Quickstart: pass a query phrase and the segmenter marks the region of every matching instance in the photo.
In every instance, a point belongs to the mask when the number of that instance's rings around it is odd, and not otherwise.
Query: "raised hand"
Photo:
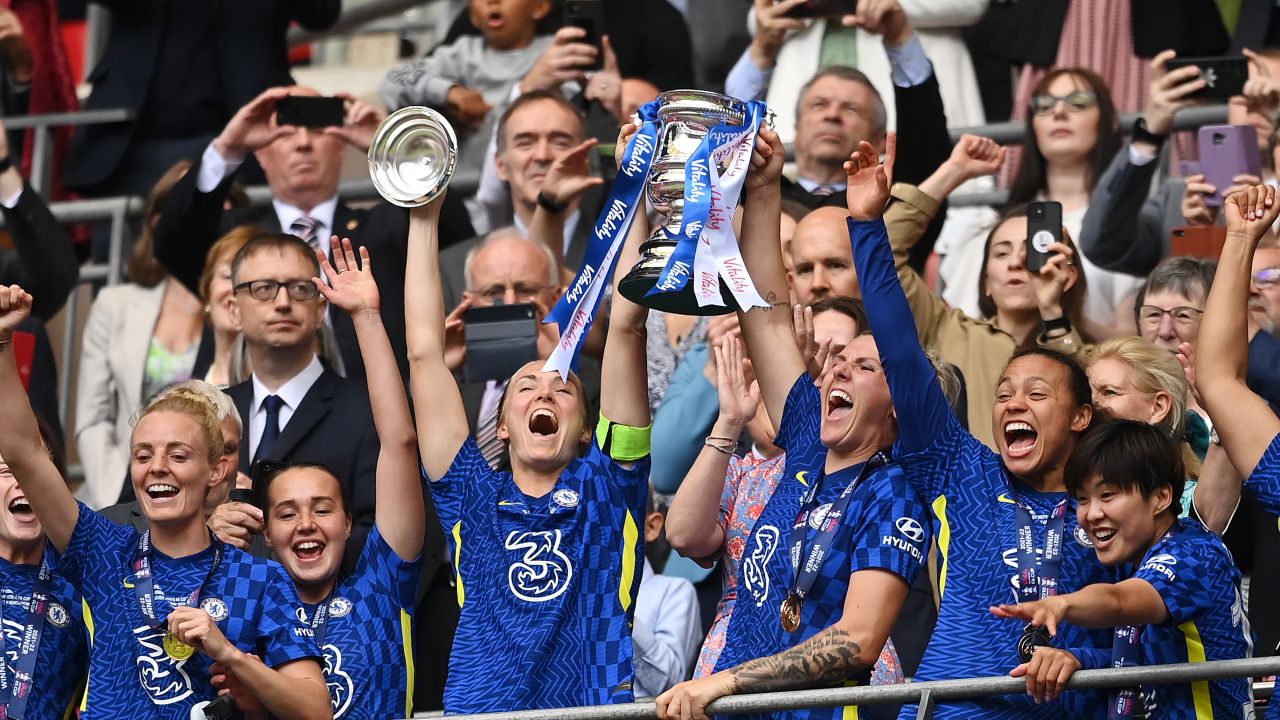
[[[1249,67],[1249,76],[1244,85],[1242,91],[1245,101],[1252,110],[1256,110],[1267,117],[1273,118],[1280,107],[1280,81],[1273,77],[1265,60],[1251,50],[1245,48],[1242,53],[1248,61]]]
[[[541,192],[558,204],[568,204],[577,200],[586,189],[604,184],[604,179],[590,175],[589,156],[598,141],[594,138],[589,138],[559,155],[549,167],[544,179]]]
[[[622,77],[619,69],[617,57],[612,47],[609,37],[606,35],[601,38],[603,56],[602,69],[591,74],[584,92],[586,98],[596,102],[603,108],[620,121],[624,119],[622,115]]]
[[[806,0],[754,0],[754,10],[757,29],[750,46],[750,58],[757,68],[768,69],[773,67],[789,32],[804,29],[805,23],[801,20],[784,16],[787,12],[804,3]],[[848,16],[851,22],[853,16]]]
[[[466,358],[465,331],[464,314],[472,305],[472,298],[468,295],[464,294],[462,301],[445,319],[444,336],[444,360],[448,370],[456,372],[461,368]]]
[[[762,125],[758,133],[750,165],[750,169],[744,183],[745,190],[749,191],[776,188],[780,191],[780,181],[785,163],[785,150],[778,134],[774,131]]]
[[[318,276],[312,280],[329,303],[354,315],[363,311],[379,312],[380,308],[380,293],[371,271],[371,262],[366,246],[359,247],[360,260],[358,264],[350,239],[340,239],[335,234],[330,241],[335,262],[331,263],[323,252],[317,250],[316,254],[324,274],[330,280],[328,285]]]
[[[33,302],[32,296],[17,285],[6,286],[0,286],[0,342],[7,342],[18,326],[30,316]]]
[[[346,107],[344,126],[330,126],[323,129],[324,134],[337,137],[363,153],[367,153],[378,128],[386,116],[385,112],[348,93],[335,93],[335,97],[343,99]]]
[[[291,93],[288,87],[268,88],[236,112],[213,143],[216,150],[223,156],[230,159],[239,159],[281,138],[298,132],[295,126],[276,126],[274,120],[277,103]]]
[[[1223,208],[1228,234],[1245,238],[1251,247],[1255,247],[1266,231],[1273,226],[1280,211],[1280,204],[1277,200],[1275,187],[1267,185],[1258,185],[1237,192],[1227,197]]]
[[[638,131],[640,126],[629,120],[620,126],[619,133],[614,146],[614,152],[615,166],[620,169],[625,156],[627,145],[632,137]]]
[[[1144,118],[1149,131],[1158,135],[1167,135],[1171,130],[1174,117],[1177,112],[1198,102],[1187,97],[1207,85],[1198,67],[1188,66],[1166,73],[1166,63],[1177,56],[1173,50],[1166,50],[1159,53],[1151,62],[1149,68],[1149,83]]]
[[[1203,407],[1200,394],[1195,382],[1195,348],[1190,342],[1181,342],[1175,356],[1182,367],[1188,386],[1191,398],[1197,406]]]
[[[816,385],[824,372],[827,365],[832,356],[830,340],[816,341],[813,323],[813,312],[811,307],[796,304],[793,308],[793,329],[798,347],[804,360],[807,372]]]
[[[478,91],[463,85],[455,85],[447,92],[446,101],[449,114],[465,127],[475,129],[482,123],[492,107]]]
[[[888,132],[886,140],[886,150],[883,165],[873,146],[867,141],[860,141],[858,150],[852,153],[849,160],[844,163],[847,179],[847,204],[850,216],[856,220],[874,220],[881,217],[889,197],[896,151],[896,132]]]
[[[748,363],[741,340],[735,335],[731,334],[713,348],[716,360],[717,384],[720,412],[720,420],[740,430],[755,417],[759,405],[760,395],[758,386],[748,378]]]
[[[1181,210],[1184,218],[1188,225],[1212,225],[1217,221],[1218,208],[1208,206],[1205,202],[1205,196],[1214,194],[1217,190],[1215,186],[1207,182],[1204,174],[1194,174],[1184,177],[1184,192],[1181,204]]]
[[[1065,242],[1055,242],[1050,245],[1049,250],[1051,254],[1038,274],[1030,273],[1032,286],[1043,319],[1057,319],[1063,315],[1062,299],[1066,292],[1078,280],[1078,273],[1074,261],[1074,250]]]
[[[556,32],[552,42],[521,81],[521,91],[526,93],[537,89],[554,90],[567,81],[583,81],[585,77],[585,68],[594,64],[597,53],[596,47],[582,41],[586,36],[586,31],[582,27],[566,26]]]
[[[966,180],[987,175],[992,175],[999,171],[1005,161],[1007,149],[989,138],[973,135],[963,135],[955,145],[947,162],[960,172]]]
[[[898,0],[860,0],[857,6],[857,13],[853,16],[853,20],[843,24],[859,26],[868,32],[882,36],[888,44],[894,47],[901,47],[910,39],[912,32],[910,23]]]

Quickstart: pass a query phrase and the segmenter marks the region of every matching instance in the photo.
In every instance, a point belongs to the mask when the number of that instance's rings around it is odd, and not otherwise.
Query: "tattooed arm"
[[[657,699],[658,716],[663,718],[703,720],[708,704],[725,695],[833,686],[874,666],[910,588],[900,576],[884,570],[872,569],[855,572],[851,577],[841,619],[798,645],[775,655],[755,659],[709,676],[680,684],[665,693]]]

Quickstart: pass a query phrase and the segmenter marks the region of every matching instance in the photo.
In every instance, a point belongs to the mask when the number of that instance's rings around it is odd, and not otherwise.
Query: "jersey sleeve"
[[[802,373],[795,382],[788,393],[778,431],[774,444],[796,457],[806,457],[812,452],[822,452],[820,433],[822,408],[821,394],[807,373]]]
[[[419,558],[405,560],[399,557],[386,541],[376,523],[368,536],[355,570],[355,575],[373,578],[378,588],[396,598],[400,608],[412,613],[415,604],[417,587],[420,575],[419,568]]]
[[[315,642],[312,630],[299,619],[298,613],[301,603],[292,580],[281,566],[273,562],[268,568],[264,578],[266,586],[263,593],[263,607],[257,632],[258,647],[263,660],[268,667],[276,668],[286,663],[303,658],[321,658],[322,654]]]
[[[866,495],[871,499],[862,506],[861,516],[852,536],[855,544],[851,552],[851,572],[870,569],[886,570],[900,576],[908,585],[912,584],[925,562],[925,554],[931,540],[931,527],[928,510],[907,483],[900,469],[891,465],[874,472],[870,477]]]
[[[614,505],[622,507],[632,513],[637,523],[642,523],[647,512],[651,459],[649,455],[624,463],[612,458],[598,440],[591,443],[586,456],[582,461],[592,469],[586,481],[594,484],[596,497],[609,499]],[[605,423],[601,423],[598,432],[605,427]],[[609,422],[609,427],[616,428],[615,424]]]
[[[1203,543],[1198,541],[1184,541],[1176,536],[1173,540],[1159,544],[1143,561],[1133,577],[1149,583],[1160,595],[1170,615],[1172,624],[1179,625],[1200,615],[1216,604],[1213,584],[1231,576],[1230,568],[1224,566],[1224,560]]]
[[[1252,490],[1259,501],[1267,511],[1273,515],[1280,515],[1280,433],[1272,441],[1245,482],[1246,486]]]
[[[478,477],[492,475],[493,471],[488,464],[480,450],[473,436],[468,436],[455,457],[447,472],[440,478],[434,481],[428,480],[424,469],[423,477],[430,492],[445,535],[450,536],[453,527],[463,518],[465,500],[468,493],[468,486],[475,484]]]
[[[127,550],[136,532],[132,528],[116,524],[81,502],[77,521],[70,540],[64,553],[56,559],[56,566],[59,573],[79,588],[83,588],[85,583],[93,579],[91,568],[96,564],[100,564],[103,558]],[[121,564],[121,573],[125,571]]]

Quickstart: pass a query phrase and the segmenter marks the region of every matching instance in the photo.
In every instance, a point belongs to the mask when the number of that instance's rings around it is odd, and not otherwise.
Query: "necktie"
[[[266,422],[254,458],[254,462],[264,459],[275,459],[271,455],[279,435],[280,430],[279,423],[279,413],[285,402],[277,395],[268,395],[263,400],[262,405],[266,412]]]
[[[480,421],[476,434],[476,440],[477,446],[488,464],[496,470],[500,464],[504,445],[497,435],[497,426],[498,408],[496,404]]]
[[[856,28],[842,26],[838,18],[828,18],[826,22],[820,47],[819,62],[819,69],[835,66],[857,67],[857,32]]]
[[[318,219],[304,215],[294,221],[290,227],[291,232],[305,241],[314,249],[319,249],[320,243],[318,236],[318,232],[322,223]]]

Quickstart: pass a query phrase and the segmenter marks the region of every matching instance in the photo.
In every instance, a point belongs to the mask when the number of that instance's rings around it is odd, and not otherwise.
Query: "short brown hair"
[[[240,267],[250,256],[262,251],[273,249],[282,253],[288,250],[293,250],[309,260],[314,276],[318,277],[320,273],[320,265],[310,245],[299,237],[290,234],[280,233],[259,233],[247,241],[235,254],[232,260],[232,271],[233,283],[237,281]]]

